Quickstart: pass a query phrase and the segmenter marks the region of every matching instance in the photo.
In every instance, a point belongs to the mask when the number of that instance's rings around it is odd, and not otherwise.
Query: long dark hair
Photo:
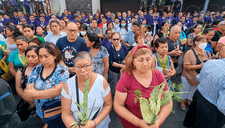
[[[102,45],[102,44],[97,34],[95,33],[87,33],[87,36],[90,42],[94,42],[93,41],[95,42],[93,46],[93,48],[97,48],[96,49],[101,47]]]
[[[9,24],[7,25],[6,25],[4,29],[8,28],[10,31],[14,31],[13,36],[15,38],[16,38],[21,35],[23,35],[18,28],[10,24]]]
[[[122,21],[125,21],[126,23],[125,28],[128,32],[128,25],[125,19],[122,19],[120,22],[120,29],[122,26],[121,25]]]

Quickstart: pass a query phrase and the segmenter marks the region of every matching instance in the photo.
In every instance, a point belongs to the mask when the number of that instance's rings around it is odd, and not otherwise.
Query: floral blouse
[[[55,86],[59,85],[60,82],[66,83],[66,82],[69,77],[69,75],[68,68],[61,64],[56,66],[51,74],[45,79],[42,76],[43,66],[41,65],[39,65],[32,69],[31,73],[30,74],[28,79],[28,83],[26,84],[35,84],[34,88],[37,90],[45,90],[53,88]],[[36,114],[42,118],[43,118],[43,114],[41,108],[44,103],[50,100],[50,101],[54,99],[61,99],[61,94],[53,98],[49,99],[35,99],[36,109]]]
[[[104,72],[104,68],[105,66],[103,60],[103,58],[105,58],[109,56],[109,54],[107,50],[104,46],[101,46],[98,52],[94,58],[93,56],[94,59],[93,72],[97,73],[103,76]],[[91,51],[89,48],[89,52],[91,55]]]

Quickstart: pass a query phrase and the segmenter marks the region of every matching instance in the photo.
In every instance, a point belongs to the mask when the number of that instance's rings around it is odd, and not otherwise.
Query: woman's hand
[[[163,73],[166,75],[172,71],[168,69],[163,69]]]
[[[24,96],[30,98],[32,98],[34,93],[35,93],[35,90],[33,84],[28,84],[26,87],[25,91],[24,89]]]
[[[145,119],[140,119],[138,123],[138,127],[143,128],[148,128],[149,127],[148,124],[143,120]]]
[[[204,63],[203,61],[200,65],[200,67],[201,69]]]
[[[95,127],[95,122],[92,120],[88,120],[87,124],[85,125],[87,126],[80,126],[80,128],[95,128],[96,126]],[[82,123],[81,122],[81,124],[82,124]]]
[[[151,125],[150,124],[149,128],[159,128],[159,126],[155,124]]]
[[[10,52],[8,51],[7,51],[3,53],[5,56],[9,56]]]

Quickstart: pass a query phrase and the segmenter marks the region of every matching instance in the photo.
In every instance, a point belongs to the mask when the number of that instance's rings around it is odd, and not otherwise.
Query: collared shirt
[[[91,26],[90,28],[89,26],[88,31],[90,33],[102,34],[102,32],[101,28],[97,27],[94,31]]]
[[[225,116],[225,59],[220,59],[216,60],[210,60],[205,63],[202,68],[200,73],[197,77],[197,79],[199,82],[198,89],[199,91],[205,99],[207,99],[210,103],[214,104]]]
[[[135,33],[133,31],[129,31],[126,35],[124,39],[124,42],[126,42],[130,44],[131,45],[133,45],[135,42],[135,38],[134,40]]]
[[[54,35],[52,31],[51,33],[47,34],[44,39],[46,43],[47,42],[51,42],[55,44],[56,45],[57,40],[62,37],[66,36],[68,35],[64,32],[59,32],[61,33],[57,36]]]

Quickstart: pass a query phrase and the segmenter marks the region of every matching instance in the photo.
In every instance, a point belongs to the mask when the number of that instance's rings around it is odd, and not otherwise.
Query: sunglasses
[[[112,40],[114,41],[119,41],[120,39],[119,38],[115,38],[115,39]]]

